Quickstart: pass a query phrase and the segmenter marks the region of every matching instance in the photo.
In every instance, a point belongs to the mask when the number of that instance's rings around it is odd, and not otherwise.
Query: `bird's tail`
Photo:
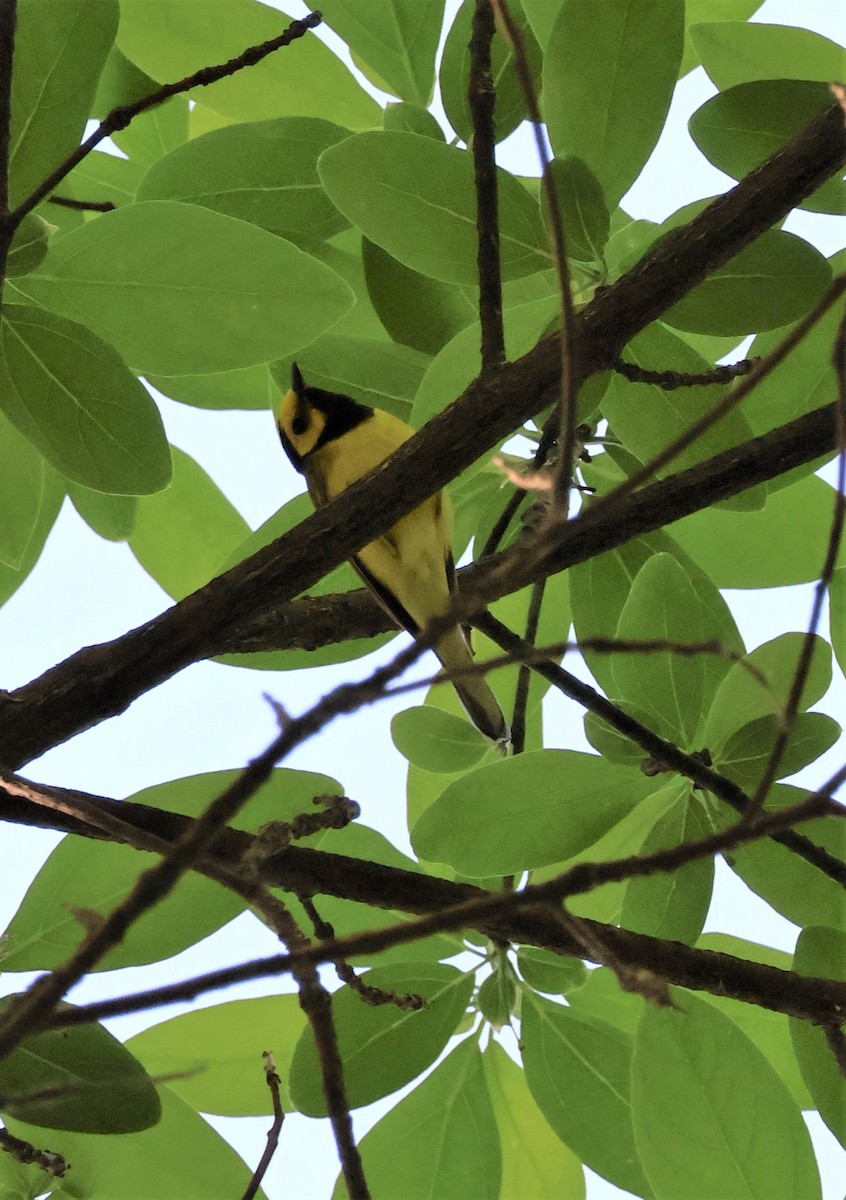
[[[479,674],[468,674],[450,680],[469,718],[481,733],[504,749],[510,742],[510,729],[497,700],[484,677]],[[434,650],[445,669],[449,673],[474,665],[472,655],[462,631],[457,626],[441,638]]]

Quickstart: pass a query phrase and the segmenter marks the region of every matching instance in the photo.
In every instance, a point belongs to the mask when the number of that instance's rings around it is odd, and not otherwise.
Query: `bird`
[[[293,467],[304,476],[315,508],[320,508],[379,465],[414,434],[414,430],[389,412],[363,404],[346,395],[307,385],[297,363],[293,363],[290,390],[284,395],[276,419],[282,445]],[[432,496],[359,551],[350,561],[358,574],[396,623],[416,637],[432,618],[442,615],[448,609],[455,586],[455,570],[451,542],[452,508],[444,491]],[[510,730],[496,698],[482,674],[469,674],[451,681],[467,714],[478,730],[505,753],[510,742]],[[457,624],[439,638],[433,648],[447,674],[472,666],[472,652],[463,629]]]

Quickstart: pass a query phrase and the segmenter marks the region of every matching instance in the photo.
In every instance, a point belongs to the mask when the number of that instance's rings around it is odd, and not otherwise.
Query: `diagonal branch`
[[[475,928],[490,938],[546,948],[560,954],[581,957],[581,948],[559,922],[555,908],[547,903],[527,903],[534,893],[519,901],[470,885],[323,851],[291,846],[261,861],[262,882],[294,893],[323,894],[426,917],[441,928],[446,909],[457,909],[449,918],[452,927]],[[647,969],[680,986],[724,995],[823,1025],[842,1023],[846,1009],[846,983],[797,975],[760,964],[587,920],[585,925],[626,967]],[[237,980],[265,977],[291,969],[290,956],[278,956],[211,973],[199,979],[144,993],[142,1000],[126,997],[89,1006],[72,1016],[66,1009],[44,1024],[49,1028],[138,1010],[177,999],[186,999]],[[190,818],[141,805],[88,796],[86,802],[117,812],[125,821],[172,840],[185,836],[196,823]],[[314,963],[381,950],[387,945],[385,929],[376,929],[303,951],[303,959]],[[251,834],[223,828],[210,848],[223,866],[239,861],[254,841]],[[569,879],[574,889],[594,886],[592,872],[632,871],[631,864],[583,864]],[[428,925],[411,929],[391,927],[390,944],[412,941],[430,931]],[[776,833],[775,824],[797,814],[779,813],[765,816],[765,830]],[[814,799],[826,800],[831,789],[824,789],[806,801],[805,816],[812,815]],[[756,836],[736,829],[712,836],[729,840],[734,836]],[[79,824],[77,832],[102,838],[103,831]],[[33,823],[49,824],[32,803]],[[63,790],[24,783],[24,787],[56,793]],[[26,816],[19,801],[17,820]],[[690,852],[680,848],[672,852],[682,856]]]
[[[220,652],[261,611],[282,606],[435,492],[554,397],[560,372],[559,338],[551,336],[516,363],[503,365],[493,377],[475,380],[458,401],[436,417],[371,476],[359,482],[296,529],[143,626],[112,643],[84,649],[10,697],[0,697],[0,759],[13,768],[108,716],[123,711],[134,699],[190,663]],[[612,365],[627,341],[706,276],[778,220],[838,168],[846,155],[846,134],[838,105],[813,120],[806,130],[685,227],[667,234],[631,272],[600,293],[575,319],[580,378]],[[507,591],[666,523],[823,454],[834,444],[833,416],[822,410],[769,435],[639,492],[625,515],[600,528],[591,526],[589,513],[568,525],[556,549],[530,579],[508,583]],[[478,568],[485,583],[477,589],[484,603],[498,594],[496,576]]]

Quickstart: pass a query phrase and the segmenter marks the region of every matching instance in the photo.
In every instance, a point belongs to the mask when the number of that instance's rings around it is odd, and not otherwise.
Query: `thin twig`
[[[519,669],[515,699],[512,726],[512,742],[514,755],[522,753],[525,747],[526,720],[531,674],[528,664],[522,662]],[[546,583],[542,581],[533,585],[527,617],[524,641],[531,646],[535,643]]]
[[[560,359],[561,378],[558,429],[558,454],[553,510],[559,520],[566,520],[569,510],[569,499],[575,455],[579,376],[574,359],[576,345],[575,328],[575,312],[567,254],[566,238],[556,186],[547,151],[543,123],[523,39],[505,0],[492,0],[503,24],[513,51],[515,72],[523,92],[534,134],[536,148],[541,168],[541,185],[546,199],[550,221],[550,235],[558,283],[561,308]]]
[[[833,347],[832,362],[836,376],[838,393],[835,408],[838,449],[837,474],[833,514],[825,558],[815,590],[813,606],[785,707],[784,716],[752,800],[750,815],[762,807],[776,778],[800,709],[801,699],[808,677],[816,647],[816,634],[822,619],[824,604],[838,559],[846,516],[846,388],[846,312],[843,313]]]
[[[116,206],[112,201],[93,201],[77,200],[66,196],[53,195],[48,198],[47,203],[73,210],[99,212],[106,212],[114,210]]]
[[[491,69],[491,45],[495,30],[491,0],[475,0],[470,47],[470,64],[468,100],[473,125],[472,147],[476,193],[477,259],[479,282],[479,314],[481,329],[481,350],[482,372],[490,371],[506,360],[503,324],[497,182],[495,154],[495,106],[496,98]]]
[[[263,1178],[277,1149],[285,1115],[281,1102],[280,1093],[281,1080],[276,1070],[275,1060],[269,1051],[263,1051],[265,1078],[271,1094],[273,1111],[273,1121],[267,1135],[266,1147],[249,1183],[242,1196],[242,1200],[253,1200],[257,1194]]]
[[[2,297],[8,255],[16,226],[9,214],[10,192],[11,122],[11,106],[14,48],[17,13],[17,0],[0,0],[0,297]]]
[[[254,66],[270,54],[300,38],[321,23],[322,17],[317,11],[300,20],[292,21],[282,34],[261,44],[248,48],[236,57],[224,63],[202,69],[178,81],[163,86],[147,96],[125,106],[117,106],[107,115],[94,132],[17,206],[10,218],[15,228],[23,217],[53,192],[57,185],[107,137],[126,128],[135,117],[174,96],[200,86],[208,86],[247,67]]]
[[[739,377],[747,375],[760,360],[756,357],[725,365],[717,365],[705,372],[693,373],[670,370],[661,371],[648,369],[621,359],[616,360],[612,367],[614,371],[632,382],[650,384],[665,390],[670,390],[728,383]]]

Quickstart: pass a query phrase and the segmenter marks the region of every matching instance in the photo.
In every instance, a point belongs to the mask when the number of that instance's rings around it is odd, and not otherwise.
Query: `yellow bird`
[[[292,368],[292,386],[283,399],[277,421],[282,444],[293,466],[304,475],[315,507],[324,505],[357,480],[369,473],[413,435],[413,429],[386,411],[364,405],[345,395],[308,386],[295,363]],[[400,519],[393,527],[363,548],[351,561],[356,570],[394,620],[414,636],[447,608],[456,579],[451,544],[451,506],[446,493],[440,492]],[[469,675],[451,681],[471,721],[487,737],[505,748],[511,733],[494,694],[481,675]],[[462,630],[457,626],[441,637],[434,649],[447,673],[473,665],[471,652]]]

